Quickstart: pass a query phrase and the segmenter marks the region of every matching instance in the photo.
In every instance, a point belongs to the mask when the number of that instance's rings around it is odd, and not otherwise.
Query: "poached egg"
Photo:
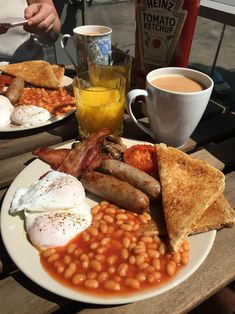
[[[44,123],[50,119],[51,115],[49,111],[44,108],[33,105],[20,105],[15,107],[14,111],[12,112],[11,119],[14,124],[21,125],[26,127],[30,127],[39,125]]]
[[[0,95],[0,127],[3,128],[10,125],[11,121],[11,116],[14,109],[14,106],[13,106],[8,98],[2,95]]]
[[[92,220],[91,209],[89,205],[85,201],[85,191],[83,186],[79,180],[72,176],[58,171],[51,171],[28,187],[17,190],[13,198],[9,212],[13,215],[24,210],[25,216],[25,227],[30,240],[34,246],[40,249],[58,246],[62,246],[69,242],[71,239],[91,225]]]

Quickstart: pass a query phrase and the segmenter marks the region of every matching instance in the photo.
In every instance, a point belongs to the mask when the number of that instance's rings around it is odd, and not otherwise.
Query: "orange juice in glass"
[[[90,71],[82,73],[75,77],[73,85],[75,99],[77,108],[76,113],[78,122],[79,132],[80,136],[87,136],[100,129],[106,127],[111,129],[113,134],[117,135],[121,135],[123,130],[124,108],[123,97],[125,97],[125,86],[126,82],[122,75],[118,73],[99,70],[100,71]]]

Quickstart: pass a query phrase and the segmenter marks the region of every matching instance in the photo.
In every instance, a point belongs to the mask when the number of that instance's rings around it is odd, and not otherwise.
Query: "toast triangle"
[[[164,213],[169,239],[170,248],[173,252],[177,252],[187,236],[189,235],[194,224],[202,215],[206,210],[223,192],[225,184],[225,178],[222,172],[203,161],[195,159],[183,152],[173,147],[167,147],[164,143],[156,145],[158,165],[160,181],[162,189],[162,200]]]

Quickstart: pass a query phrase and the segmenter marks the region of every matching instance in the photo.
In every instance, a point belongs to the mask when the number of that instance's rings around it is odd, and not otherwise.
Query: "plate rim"
[[[200,267],[207,257],[213,245],[216,235],[216,229],[208,232],[195,235],[189,237],[189,242],[199,239],[197,243],[201,242],[200,238],[206,237],[207,245],[206,250],[201,253],[200,259],[191,266],[192,261],[181,269],[174,278],[160,285],[138,293],[138,292],[128,295],[114,297],[112,296],[105,296],[105,298],[99,296],[81,292],[63,285],[52,277],[45,271],[40,263],[40,259],[38,251],[30,243],[27,239],[25,231],[24,232],[24,237],[23,242],[27,243],[33,253],[33,256],[37,258],[41,267],[40,272],[43,272],[44,278],[39,278],[30,272],[30,268],[21,264],[19,260],[15,258],[14,248],[9,246],[7,236],[7,220],[12,220],[16,219],[20,220],[19,216],[14,217],[8,214],[8,211],[10,203],[10,199],[17,187],[21,179],[24,179],[24,175],[33,168],[37,167],[39,172],[41,171],[47,171],[51,168],[46,163],[36,158],[18,174],[8,189],[4,197],[1,209],[1,227],[0,227],[3,243],[9,255],[18,268],[31,280],[40,286],[49,291],[60,296],[76,301],[84,302],[92,304],[107,305],[119,305],[144,300],[148,298],[158,296],[171,290],[186,280]],[[132,145],[139,143],[150,143],[123,138],[124,142],[128,142]],[[70,147],[73,142],[72,140],[71,143],[59,146],[58,148]],[[48,280],[50,284],[48,288]]]

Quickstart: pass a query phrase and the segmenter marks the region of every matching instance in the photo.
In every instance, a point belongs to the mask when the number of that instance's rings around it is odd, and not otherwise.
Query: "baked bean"
[[[87,229],[90,234],[95,237],[98,235],[98,231],[97,228],[96,228],[92,226]]]
[[[146,251],[145,246],[140,245],[136,245],[133,250],[135,254],[140,254]]]
[[[108,226],[106,224],[102,224],[100,227],[100,231],[104,234],[106,234],[108,231]]]
[[[92,260],[90,263],[90,267],[99,272],[102,270],[102,265],[100,261],[96,260]]]
[[[83,262],[82,260],[82,267],[83,269],[87,269],[89,266],[89,261],[88,260],[84,260]]]
[[[105,255],[101,254],[97,254],[96,256],[95,254],[95,259],[101,262],[104,262],[106,258],[105,259]]]
[[[131,242],[136,242],[137,240],[134,234],[130,232],[126,231],[125,230],[124,235],[125,237],[129,238]]]
[[[147,218],[143,215],[139,215],[139,219],[141,223],[146,224],[147,222]]]
[[[126,276],[128,269],[128,265],[125,263],[121,263],[118,268],[117,270],[118,274],[122,277]]]
[[[123,246],[124,248],[128,248],[131,242],[129,238],[125,237],[124,237],[122,241]]]
[[[50,248],[46,250],[41,254],[45,257],[48,257],[53,254],[56,253],[56,249],[54,248]]]
[[[152,243],[153,242],[153,238],[149,236],[143,236],[145,237],[141,237],[141,241],[142,241],[147,244],[148,243]]]
[[[132,229],[133,229],[131,225],[127,224],[123,224],[119,227],[123,230],[126,231],[132,231]]]
[[[116,255],[112,255],[108,257],[107,260],[108,265],[113,265],[116,261],[118,258]]]
[[[177,265],[176,264],[174,261],[169,261],[166,265],[166,270],[169,275],[172,276],[175,274]]]
[[[136,289],[140,289],[140,283],[137,279],[131,278],[127,278],[125,281],[126,285],[132,288]]]
[[[105,209],[105,213],[110,214],[115,214],[116,211],[115,208],[111,207],[109,207]]]
[[[161,273],[159,272],[154,272],[150,274],[147,276],[147,281],[150,283],[154,283],[160,280],[161,278]]]
[[[72,262],[72,258],[68,255],[65,255],[63,259],[63,262],[67,265],[68,265]]]
[[[155,268],[151,265],[149,265],[146,269],[147,273],[153,273],[155,270]]]
[[[140,226],[139,224],[135,224],[133,227],[133,231],[135,231],[139,230]]]
[[[161,264],[160,259],[156,258],[154,258],[152,262],[152,266],[157,270],[160,270],[161,268]]]
[[[112,233],[113,238],[117,238],[121,237],[124,233],[124,231],[122,230],[115,230],[113,234]]]
[[[111,208],[114,208],[116,210],[120,209],[119,208],[117,205],[113,204],[109,204],[110,209]],[[116,212],[116,211],[115,210],[115,212]]]
[[[90,279],[95,279],[97,276],[97,272],[93,271],[91,271],[87,274],[87,278]]]
[[[161,243],[160,243],[159,247],[158,251],[159,250],[160,255],[164,255],[166,251],[166,246],[163,242]]]
[[[88,255],[88,259],[90,260],[94,258],[95,253],[93,252],[89,252]]]
[[[108,215],[104,215],[103,217],[104,221],[108,222],[109,223],[113,223],[114,220],[112,216]]]
[[[144,270],[148,268],[150,266],[149,263],[145,262],[143,264],[139,265],[139,269]]]
[[[56,268],[58,273],[61,274],[64,272],[65,267],[62,265],[58,265]]]
[[[147,220],[147,221],[152,219],[151,218],[151,217],[149,213],[145,212],[143,214]]]
[[[86,279],[84,283],[85,287],[94,289],[97,288],[98,288],[99,284],[99,282],[97,280],[93,279]]]
[[[171,258],[175,263],[179,264],[181,261],[181,254],[178,252],[177,252],[173,254]]]
[[[121,250],[121,255],[123,259],[128,259],[129,255],[129,253],[128,249],[124,248]]]
[[[129,250],[133,250],[137,245],[136,243],[132,242],[131,242],[129,246]]]
[[[101,212],[97,214],[93,217],[93,220],[98,221],[103,217],[103,213]]]
[[[144,263],[146,258],[145,255],[137,255],[136,258],[136,265],[139,266]]]
[[[90,239],[90,234],[89,236],[88,232],[84,231],[82,232],[82,236],[85,242],[88,242]]]
[[[145,273],[141,272],[136,275],[136,279],[140,282],[144,282],[146,280],[146,276]]]
[[[67,248],[67,253],[70,254],[74,252],[77,247],[78,246],[74,243],[71,243]]]
[[[136,223],[132,220],[130,220],[126,222],[128,224],[132,226],[132,229],[133,227],[135,224]]]
[[[185,251],[189,251],[189,243],[186,239],[182,245],[183,250]]]
[[[105,251],[108,249],[106,247],[102,246],[100,247],[98,247],[97,252],[98,254],[102,254],[106,252]]]
[[[109,237],[104,237],[101,241],[101,245],[104,246],[108,244],[111,240],[111,238]]]
[[[84,251],[80,248],[78,248],[74,251],[74,255],[77,257],[80,256],[83,252]]]
[[[117,220],[116,222],[116,226],[117,224],[118,226],[123,224],[125,222],[122,220]]]
[[[183,252],[181,255],[181,262],[183,265],[187,265],[189,260],[189,256],[188,252]]]
[[[129,262],[132,266],[133,265],[134,265],[136,261],[136,257],[132,255],[131,257],[130,255]]]
[[[101,205],[99,204],[95,206],[94,206],[91,211],[92,213],[92,215],[96,215],[99,211],[101,207]]]
[[[70,278],[75,274],[76,270],[76,264],[74,263],[70,263],[68,267],[67,268],[64,273],[64,277],[68,279],[69,278]]]
[[[151,249],[155,250],[158,249],[158,244],[154,243],[147,243],[146,245],[147,249]]]
[[[116,271],[116,267],[112,266],[109,266],[107,270],[109,274],[114,274]]]
[[[85,281],[86,277],[84,274],[77,274],[73,276],[72,279],[73,284],[75,284],[75,285],[83,283]]]
[[[118,220],[127,220],[128,218],[128,216],[126,215],[127,214],[121,213],[117,215],[116,218]]]
[[[50,263],[54,262],[59,259],[60,255],[58,253],[54,253],[48,257],[48,262]]]
[[[150,258],[158,258],[160,255],[159,251],[150,249],[147,250],[147,254],[148,254]]]
[[[83,261],[88,261],[89,259],[87,254],[83,253],[80,255],[80,260]]]
[[[156,242],[158,244],[162,243],[161,242],[161,240],[158,235],[154,235],[153,239],[155,243]]]
[[[90,244],[90,249],[95,250],[99,247],[99,243],[98,242],[94,242]]]
[[[106,272],[101,272],[100,275],[99,273],[97,278],[99,282],[105,281],[109,278],[109,274]]]
[[[104,284],[104,286],[107,290],[118,291],[120,290],[120,284],[117,282],[113,280],[107,280]]]

